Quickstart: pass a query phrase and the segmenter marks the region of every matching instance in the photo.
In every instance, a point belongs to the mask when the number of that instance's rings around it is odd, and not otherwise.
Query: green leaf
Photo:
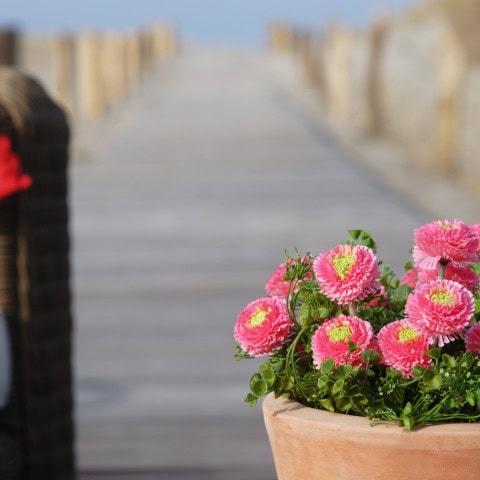
[[[336,379],[346,379],[352,372],[353,368],[350,364],[347,364],[339,366],[334,372],[333,375]]]
[[[414,368],[413,366],[412,373],[414,378],[420,378],[422,377],[425,370],[423,367],[419,366],[415,366]]]
[[[349,339],[348,344],[349,352],[351,353],[359,349],[360,347],[360,345],[355,343],[350,340]]]
[[[467,392],[466,399],[467,401],[473,408],[476,404],[476,397],[473,393],[469,392],[468,394]]]
[[[316,309],[316,316],[320,319],[325,319],[330,316],[330,311],[328,308],[324,307],[320,307]]]
[[[423,380],[426,386],[431,390],[438,390],[441,386],[443,381],[441,375],[432,370],[426,370],[423,375]]]
[[[457,364],[456,360],[451,356],[447,354],[443,354],[442,356],[442,360],[445,365],[449,368],[455,368]]]
[[[268,386],[265,380],[259,374],[255,374],[251,377],[250,384],[250,388],[252,393],[257,397],[261,397],[265,395],[268,391]]]
[[[300,307],[298,315],[299,317],[300,322],[304,325],[307,323],[310,318],[311,314],[310,304],[309,306],[307,303],[303,303]]]
[[[257,405],[257,397],[251,393],[248,393],[244,401],[246,402],[248,406],[253,407]]]
[[[323,376],[319,377],[317,384],[318,388],[323,390],[330,382],[330,377],[329,379],[328,375],[321,375]]]
[[[367,397],[360,393],[353,395],[351,398],[354,403],[358,405],[364,405],[362,406],[368,405],[369,401]]]
[[[329,358],[325,359],[321,366],[320,370],[321,374],[325,375],[330,373],[334,368],[335,367],[335,363],[333,359]]]
[[[409,402],[408,402],[403,409],[402,413],[402,417],[411,415],[411,414],[413,410],[412,404]]]
[[[332,390],[332,394],[335,395],[339,394],[344,388],[345,381],[342,379],[338,379],[334,384]]]
[[[269,364],[268,363],[264,363],[258,368],[259,372],[269,387],[270,387],[274,384],[275,380],[275,374],[273,370]]]
[[[440,358],[441,352],[441,347],[436,347],[426,351],[426,354],[432,358],[432,359],[437,360]]]
[[[413,289],[409,286],[405,284],[402,284],[397,287],[393,293],[390,298],[392,302],[397,302],[401,303],[406,302],[406,301],[412,290]]]
[[[365,363],[369,365],[374,364],[380,362],[381,358],[381,356],[379,352],[375,350],[371,349],[367,349],[362,352],[361,356]]]
[[[234,355],[235,360],[238,361],[245,358],[251,358],[249,354],[242,349],[239,344],[235,343],[233,346],[233,349],[237,350],[236,351]]]
[[[329,411],[334,412],[335,410],[332,400],[328,398],[324,399],[320,399],[319,403],[324,409]]]
[[[409,416],[404,416],[406,417],[402,417],[402,421],[404,426],[407,431],[410,431],[413,427],[415,424],[415,419]]]
[[[355,240],[357,240],[359,237],[362,231],[363,230],[357,229],[353,229],[351,230],[347,230],[351,237]]]
[[[290,375],[283,375],[285,376],[281,377],[281,381],[280,381],[282,389],[283,389],[286,391],[290,390],[293,388],[295,381],[294,377]]]
[[[342,397],[337,399],[335,403],[338,410],[344,412],[350,410],[353,406],[353,402],[351,398],[347,397]]]
[[[281,372],[285,367],[285,359],[283,358],[271,358],[269,361],[269,363],[272,369],[276,372]]]

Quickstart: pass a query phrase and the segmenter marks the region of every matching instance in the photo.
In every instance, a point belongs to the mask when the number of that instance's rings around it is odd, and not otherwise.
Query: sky
[[[38,33],[52,33],[75,32],[83,29],[92,30],[104,30],[109,29],[124,31],[142,27],[163,20],[173,25],[185,40],[204,43],[258,44],[262,42],[266,25],[271,19],[285,20],[289,24],[312,29],[319,29],[329,21],[334,19],[343,21],[350,26],[361,27],[369,22],[375,14],[386,12],[396,13],[419,0],[134,0],[0,0],[0,26],[15,26],[23,30]]]

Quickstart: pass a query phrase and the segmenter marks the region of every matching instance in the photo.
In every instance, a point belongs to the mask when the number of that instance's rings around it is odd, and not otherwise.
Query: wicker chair
[[[0,479],[74,479],[74,443],[71,353],[72,337],[67,190],[67,171],[69,130],[64,113],[48,96],[39,84],[31,78],[9,67],[0,67],[0,134],[6,134],[11,138],[14,150],[19,154],[23,170],[33,178],[32,188],[0,201],[0,305],[7,319],[12,346],[13,378],[12,394],[8,405],[0,413]]]

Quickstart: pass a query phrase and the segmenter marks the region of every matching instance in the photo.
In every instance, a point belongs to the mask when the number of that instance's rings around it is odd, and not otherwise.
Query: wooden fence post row
[[[18,44],[17,46],[18,34],[15,29],[2,29],[0,32],[0,65],[15,65],[18,52],[17,53]]]
[[[280,23],[272,24],[268,30],[269,47],[276,52],[286,52],[299,60],[304,72],[307,85],[317,90],[327,113],[333,120],[348,123],[365,135],[382,136],[391,140],[404,149],[419,165],[440,175],[456,175],[478,193],[480,178],[480,138],[474,134],[480,123],[480,91],[472,85],[480,85],[480,55],[474,58],[469,52],[471,45],[467,44],[448,16],[435,15],[416,18],[407,15],[399,19],[385,18],[376,20],[367,30],[355,32],[337,24],[315,34],[288,27]],[[480,46],[480,33],[477,29],[467,38],[471,44],[475,34]]]
[[[56,100],[70,115],[74,119],[95,119],[123,100],[149,70],[173,57],[177,49],[177,40],[175,31],[169,25],[159,24],[151,27],[123,34],[115,32],[83,32],[73,35],[60,35],[49,37],[42,51],[43,60],[42,71],[35,65],[29,64],[28,50],[32,43],[24,42],[24,35],[14,30],[0,30],[0,65],[18,66],[24,71],[39,79]],[[37,50],[40,42],[33,42]],[[45,77],[45,69],[48,73]]]
[[[30,77],[8,67],[0,67],[0,134],[8,136],[25,172],[32,178],[33,184],[29,189],[0,200],[0,307],[6,316],[12,345],[13,385],[9,403],[0,412],[1,479],[58,480],[74,480],[74,442],[72,376],[72,332],[67,191],[67,170],[69,131],[64,113],[47,95],[40,85]]]

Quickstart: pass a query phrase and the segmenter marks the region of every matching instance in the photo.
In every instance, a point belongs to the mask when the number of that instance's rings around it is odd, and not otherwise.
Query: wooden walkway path
[[[236,363],[232,356],[232,331],[238,311],[249,301],[263,295],[264,280],[283,259],[283,250],[298,248],[316,253],[345,239],[347,228],[361,227],[370,230],[381,246],[380,255],[398,269],[407,261],[413,229],[431,218],[410,198],[392,190],[370,170],[364,168],[303,106],[297,74],[290,62],[264,53],[229,49],[189,49],[169,66],[150,74],[130,99],[106,120],[79,129],[71,174],[74,287],[75,291],[78,460],[82,480],[109,480],[114,478],[206,480],[275,479],[270,452],[259,409],[244,407],[243,400],[255,362]],[[136,476],[106,475],[107,470],[137,472]]]

